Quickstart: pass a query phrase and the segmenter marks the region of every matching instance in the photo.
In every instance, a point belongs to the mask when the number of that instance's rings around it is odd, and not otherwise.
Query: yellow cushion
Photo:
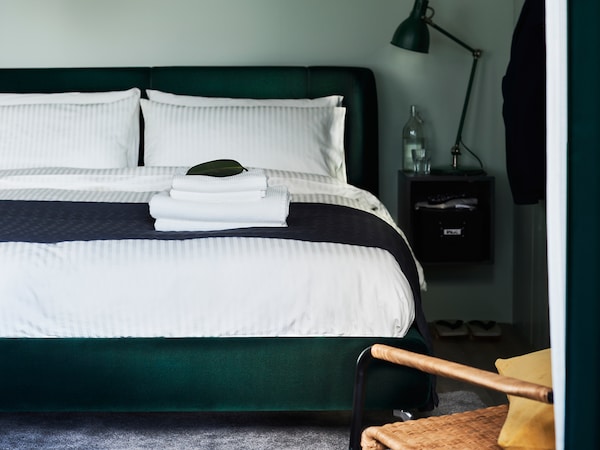
[[[507,418],[499,436],[498,443],[504,449],[518,450],[531,449],[555,449],[554,416],[553,406],[539,402],[514,396],[509,396],[509,410]],[[552,385],[550,348],[536,352],[508,359],[498,359],[495,364],[500,374],[550,387]]]

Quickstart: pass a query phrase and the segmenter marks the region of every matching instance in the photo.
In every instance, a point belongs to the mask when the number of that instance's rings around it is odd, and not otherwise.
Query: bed
[[[378,199],[377,93],[372,71],[364,68],[344,67],[133,67],[103,68],[0,69],[0,255],[0,364],[0,411],[202,411],[351,410],[355,361],[363,349],[376,342],[430,354],[429,338],[420,302],[422,274],[401,234]],[[148,211],[149,201],[192,164],[190,159],[171,160],[166,147],[180,149],[190,141],[179,126],[189,120],[173,112],[232,110],[287,116],[287,122],[277,122],[277,131],[302,127],[320,135],[315,140],[342,140],[342,160],[304,168],[305,160],[294,160],[289,167],[265,167],[270,184],[285,185],[291,198],[286,226],[169,233],[156,237]],[[367,386],[367,408],[422,408],[432,404],[434,394],[430,377],[409,370],[380,364],[373,366]],[[341,106],[315,106],[309,102],[307,110],[338,114],[316,120],[295,105],[181,105],[146,98],[152,92],[185,100],[192,97],[312,100],[342,95]],[[71,120],[86,129],[75,143],[84,149],[61,155],[66,145],[61,139]],[[52,138],[37,136],[28,128],[36,113],[49,120]],[[126,106],[101,112],[103,124],[90,131],[88,110],[118,103]],[[54,103],[24,94],[68,93]],[[124,221],[106,236],[103,227],[107,216]],[[146,103],[131,110],[131,91]],[[227,143],[241,149],[251,140],[247,137]],[[274,309],[296,315],[277,320]],[[265,241],[283,243],[274,249],[261,247]],[[113,148],[116,140],[118,149],[107,157],[103,144]],[[228,253],[229,242],[235,252],[246,249],[234,258]],[[260,157],[248,165],[262,170]],[[132,226],[151,227],[132,235]],[[151,252],[137,255],[137,248],[147,246]],[[110,142],[94,143],[111,133]],[[390,324],[389,315],[404,315]],[[248,127],[258,132],[261,127],[252,122]],[[321,309],[327,296],[334,302]],[[171,128],[166,134],[161,127],[167,122]],[[121,252],[134,259],[119,260]],[[368,234],[361,226],[378,230]],[[196,163],[211,159],[204,154]]]

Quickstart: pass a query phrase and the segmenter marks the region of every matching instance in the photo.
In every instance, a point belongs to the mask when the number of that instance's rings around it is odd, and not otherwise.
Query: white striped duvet
[[[209,238],[173,241],[145,240],[66,242],[51,244],[21,243],[0,243],[0,337],[209,337],[248,336],[404,336],[415,317],[410,287],[393,257],[384,250],[339,244],[303,242],[281,239],[240,238]],[[146,202],[157,191],[168,189],[172,176],[185,169],[141,168],[107,170],[43,169],[0,171],[0,199],[135,202]],[[268,171],[270,184],[286,184],[292,195],[292,201],[316,201],[353,206],[376,214],[393,224],[386,210],[376,198],[361,190],[327,177]]]

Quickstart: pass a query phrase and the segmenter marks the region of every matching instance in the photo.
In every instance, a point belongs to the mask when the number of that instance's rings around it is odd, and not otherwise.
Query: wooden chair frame
[[[449,361],[380,344],[376,344],[365,349],[359,357],[356,368],[350,442],[349,450],[359,450],[360,446],[365,400],[365,384],[368,366],[372,360],[377,359],[408,367],[434,375],[441,376],[469,383],[502,392],[511,395],[530,399],[550,404],[554,403],[552,388],[505,376],[492,372]],[[365,430],[367,439],[377,439],[388,440],[384,444],[391,448],[403,448],[394,445],[394,439],[391,432],[380,427],[371,427]],[[495,408],[485,408],[475,412],[485,411],[489,414],[507,414]],[[499,420],[505,420],[500,416]],[[418,419],[416,421],[429,419]]]

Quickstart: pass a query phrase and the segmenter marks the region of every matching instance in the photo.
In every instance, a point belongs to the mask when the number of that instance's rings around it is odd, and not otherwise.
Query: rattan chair
[[[413,368],[428,373],[467,382],[509,394],[551,404],[553,400],[552,389],[547,387],[464,365],[384,345],[376,344],[362,352],[357,365],[350,445],[351,450],[359,450],[359,441],[363,449],[374,449],[381,450],[389,448],[393,450],[447,449],[466,450],[500,449],[497,443],[498,436],[506,419],[508,406],[502,405],[442,416],[435,416],[377,426],[368,427],[361,433],[364,404],[364,387],[367,368],[373,358]]]

